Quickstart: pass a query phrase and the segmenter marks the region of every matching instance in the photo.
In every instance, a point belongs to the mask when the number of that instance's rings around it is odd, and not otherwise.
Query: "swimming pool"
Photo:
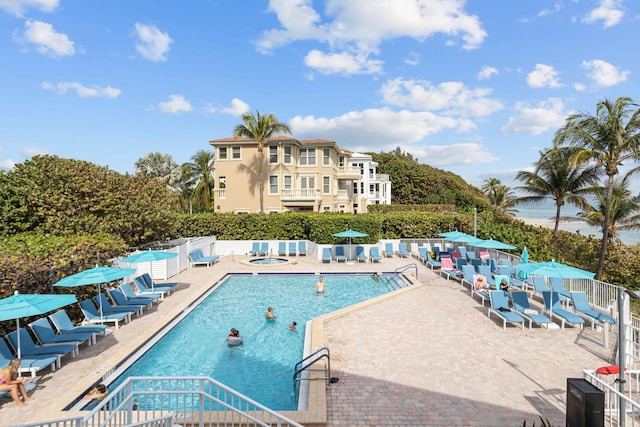
[[[209,376],[233,388],[251,398],[275,410],[296,410],[297,402],[293,390],[293,367],[303,356],[305,322],[313,318],[372,298],[407,285],[400,276],[383,275],[378,281],[369,274],[325,274],[326,292],[322,295],[315,295],[314,286],[318,278],[317,274],[266,274],[253,275],[229,275],[216,287],[214,291],[131,365],[126,364],[124,372],[117,371],[118,379],[106,379],[111,391],[129,376]],[[243,346],[229,348],[224,341],[232,327],[239,330],[244,339]],[[276,319],[273,323],[267,322],[264,316],[268,306],[273,306]],[[294,333],[288,327],[293,320],[298,323]]]

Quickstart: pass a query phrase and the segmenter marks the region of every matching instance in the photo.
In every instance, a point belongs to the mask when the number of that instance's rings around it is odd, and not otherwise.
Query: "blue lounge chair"
[[[467,259],[470,260],[476,258],[476,254],[475,251],[467,251],[466,254]]]
[[[373,246],[371,247],[370,248],[369,257],[371,262],[382,262],[382,258],[379,252],[379,248],[377,246]]]
[[[387,257],[393,257],[394,255],[393,243],[385,243],[384,256]]]
[[[505,266],[511,269],[512,268],[512,264],[510,259],[506,258],[501,258],[503,259],[499,259],[498,266]]]
[[[344,254],[344,247],[342,246],[336,246],[335,249],[335,259],[338,263],[341,262],[345,262],[347,261],[347,257]]]
[[[279,242],[278,243],[278,255],[281,256],[285,256],[287,255],[286,246],[286,242],[282,241],[281,241]]]
[[[471,264],[477,272],[480,271],[478,270],[480,265],[483,265],[482,260],[478,258],[474,258],[470,259],[470,261]]]
[[[101,310],[103,314],[126,313],[130,315],[136,314],[138,318],[141,314],[142,310],[142,306],[137,306],[134,308],[130,306],[124,307],[117,306],[113,306],[106,296],[102,293],[100,293],[92,298],[96,306]]]
[[[437,261],[433,259],[428,251],[427,250],[426,256],[427,254],[427,266],[433,270],[434,269],[440,269],[442,264],[441,263],[440,261]]]
[[[65,310],[63,309],[48,316],[51,321],[60,333],[90,332],[100,335],[107,335],[107,325],[74,325]]]
[[[331,247],[324,247],[322,251],[322,262],[325,263],[331,263],[332,259]]]
[[[38,372],[48,366],[53,373],[60,366],[60,355],[42,356],[35,356],[35,355],[28,357],[22,353],[21,362],[21,366],[19,369],[19,373],[29,372],[33,378]],[[0,366],[7,366],[15,357],[11,350],[4,339],[0,338]]]
[[[147,285],[147,287],[152,287],[152,286],[156,287],[158,286],[174,288],[179,284],[176,282],[171,282],[155,283],[151,277],[149,273],[144,273],[140,276],[142,279]]]
[[[467,250],[465,246],[460,246],[458,249],[461,255],[461,257],[467,259],[466,253],[467,255]]]
[[[70,333],[56,334],[56,333],[48,319],[43,317],[29,324],[27,324],[41,345],[60,344],[74,344],[78,346],[81,344],[86,342],[88,346],[91,346],[94,341],[95,343],[95,334],[86,332],[80,333]]]
[[[119,329],[120,322],[128,322],[130,319],[130,314],[126,313],[100,314],[94,304],[90,299],[79,301],[79,305],[84,315],[87,322],[93,324],[98,323],[102,324],[107,323],[113,323],[116,329]]]
[[[504,291],[492,290],[490,293],[490,306],[488,310],[488,316],[490,319],[492,311],[494,313],[503,320],[503,329],[506,329],[507,322],[517,324],[521,324],[524,330],[525,319],[517,313],[509,308],[508,301]]]
[[[418,254],[418,260],[426,264],[427,260],[428,247],[419,247]]]
[[[289,242],[288,256],[293,257],[294,257],[297,255],[296,250],[296,242]]]
[[[455,260],[456,264],[456,268],[459,270],[462,270],[462,267],[468,264],[466,259],[464,258],[456,258]]]
[[[448,281],[451,277],[461,280],[462,276],[462,272],[454,267],[451,258],[441,258],[441,267],[440,272],[445,274]]]
[[[205,256],[201,249],[196,249],[189,252],[190,267],[198,265],[204,265],[209,266],[213,264],[219,260],[219,256]]]
[[[407,247],[405,243],[400,243],[398,253],[400,257],[406,258],[410,257],[410,253],[407,249]]]
[[[562,307],[558,293],[554,291],[543,291],[544,306],[545,308],[551,318],[556,317],[561,320],[561,326],[563,330],[566,322],[573,325],[580,325],[581,330],[584,323],[584,319],[576,314],[568,311],[563,308]]]
[[[496,260],[493,258],[489,258],[486,263],[489,267],[491,272],[497,273],[497,267]]]
[[[264,256],[268,255],[269,250],[269,246],[268,242],[261,242],[259,251],[257,253],[258,256]]]
[[[476,295],[480,297],[481,299],[481,303],[484,307],[484,305],[485,300],[490,300],[490,296],[489,292],[491,292],[487,289],[476,289],[475,277],[474,276],[474,281],[472,286],[471,289],[471,294],[472,298]],[[476,277],[479,276],[484,276],[483,274],[477,274]],[[487,283],[487,279],[485,275],[485,283],[486,281]]]
[[[549,277],[549,281],[551,286],[551,290],[558,293],[560,298],[561,302],[566,304],[567,301],[571,300],[571,293],[564,287],[563,279],[556,277]]]
[[[356,245],[356,258],[358,262],[367,262],[368,258],[365,253],[365,249],[364,246],[362,246],[358,245],[357,247]]]
[[[141,309],[147,308],[148,310],[151,309],[154,300],[150,299],[142,299],[128,300],[125,296],[120,289],[109,289],[108,292],[109,295],[116,305],[123,306],[139,307]]]
[[[572,302],[576,313],[586,316],[591,322],[592,329],[594,329],[596,321],[605,324],[605,322],[609,325],[616,324],[616,319],[608,315],[592,309],[591,305],[585,292],[579,292],[575,291],[570,293]]]
[[[25,328],[21,328],[17,331],[14,331],[6,335],[7,338],[15,353],[17,354],[18,344],[18,335],[19,333],[21,356],[27,357],[38,356],[36,357],[47,356],[58,356],[62,357],[69,354],[75,357],[78,350],[78,345],[74,343],[70,343],[50,345],[37,345],[31,336]]]
[[[498,274],[501,275],[507,276],[511,276],[511,267],[503,265],[498,265]]]
[[[120,289],[125,296],[128,300],[145,299],[151,299],[157,302],[163,298],[163,294],[159,294],[150,292],[141,292],[137,295],[131,283],[123,283],[120,285]]]
[[[547,317],[531,307],[528,297],[525,291],[515,290],[511,292],[511,297],[514,309],[522,316],[529,321],[529,329],[532,329],[532,322],[541,325],[548,324],[552,321]]]
[[[492,273],[488,265],[480,265],[478,268],[478,274],[484,275],[487,280],[488,284],[493,285],[492,281],[491,283],[492,277]]]
[[[439,261],[440,259],[440,247],[437,245],[433,245],[432,250],[434,254],[434,257],[433,257],[435,261]]]
[[[252,256],[257,256],[260,249],[260,243],[258,242],[254,242],[253,241],[251,250],[247,253]]]
[[[462,284],[466,284],[465,283],[469,284],[471,291],[471,295],[473,295],[474,282],[474,278],[473,277],[476,273],[474,267],[471,265],[466,264],[468,265],[463,265],[461,271],[462,269],[463,277]]]
[[[307,256],[306,241],[299,241],[298,244],[298,255],[301,256]]]
[[[149,293],[154,294],[160,294],[163,300],[165,295],[169,295],[174,288],[169,287],[165,287],[161,285],[152,287],[149,287],[143,279],[139,276],[134,279],[133,284],[135,285],[140,293],[145,294]]]
[[[547,284],[546,278],[543,276],[529,276],[529,282],[532,287],[530,294],[530,298],[533,298],[534,293],[541,296],[542,298],[543,292],[550,290]]]

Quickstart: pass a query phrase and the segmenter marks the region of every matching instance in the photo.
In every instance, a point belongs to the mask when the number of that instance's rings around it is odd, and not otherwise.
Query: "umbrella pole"
[[[21,359],[21,346],[20,333],[19,318],[16,319],[17,329],[17,358],[20,359]]]

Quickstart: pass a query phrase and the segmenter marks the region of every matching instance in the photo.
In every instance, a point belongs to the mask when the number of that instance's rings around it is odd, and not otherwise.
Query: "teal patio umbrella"
[[[517,271],[535,275],[551,277],[556,277],[566,279],[593,279],[596,274],[581,269],[553,261],[530,263],[522,263],[515,266]]]
[[[77,302],[75,295],[36,294],[20,294],[16,291],[14,295],[0,300],[0,321],[11,320],[16,320],[16,327],[18,332],[20,328],[20,318],[41,315],[73,303]],[[17,358],[21,359],[20,332],[17,336],[18,349],[16,349],[17,353]]]
[[[145,262],[149,262],[149,274],[153,279],[152,270],[152,263],[158,261],[170,259],[174,258],[178,256],[178,254],[174,252],[169,252],[157,250],[148,250],[139,252],[122,259],[122,261],[131,264],[141,263]],[[152,291],[155,284],[152,280]]]
[[[472,245],[480,248],[495,249],[515,249],[516,247],[512,245],[507,244],[497,240],[491,239],[481,240],[476,241],[469,243]]]
[[[351,239],[353,238],[364,237],[368,236],[368,234],[356,231],[351,229],[347,229],[347,230],[340,232],[332,234],[332,236],[337,237],[346,238],[348,239],[349,251],[349,255],[351,255]]]
[[[75,287],[89,285],[97,285],[98,289],[98,295],[100,292],[100,284],[114,281],[131,275],[135,273],[137,269],[131,268],[125,268],[102,266],[96,266],[96,267],[65,277],[54,284],[54,286],[67,287]],[[100,303],[100,313],[102,316],[102,307]]]

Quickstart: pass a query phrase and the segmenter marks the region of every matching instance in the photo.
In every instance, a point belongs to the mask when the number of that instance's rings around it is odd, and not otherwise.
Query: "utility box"
[[[604,392],[586,380],[581,378],[567,378],[566,420],[566,427],[604,427]]]

